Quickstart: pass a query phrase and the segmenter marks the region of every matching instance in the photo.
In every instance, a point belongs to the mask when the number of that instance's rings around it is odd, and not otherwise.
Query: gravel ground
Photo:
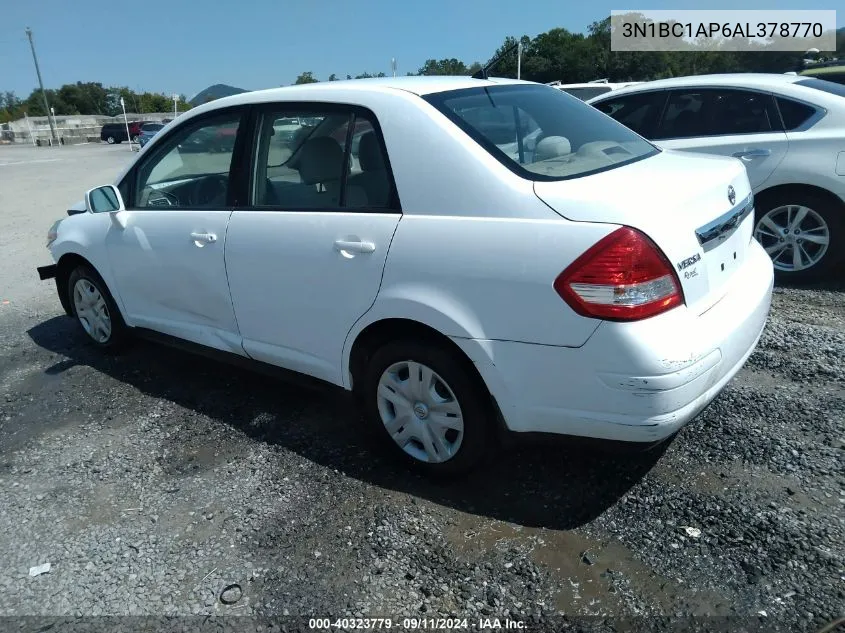
[[[50,223],[89,186],[109,182],[129,153],[125,148],[87,147],[34,150],[0,148],[0,243],[6,259],[0,291],[0,613],[8,616],[173,615],[249,615],[257,617],[459,617],[521,619],[535,630],[754,630],[815,631],[845,612],[845,470],[845,288],[777,289],[770,321],[757,351],[722,396],[669,445],[645,454],[618,454],[561,442],[507,451],[466,481],[444,486],[424,481],[384,459],[360,433],[356,414],[348,402],[153,344],[138,343],[118,357],[103,356],[88,345],[60,309],[52,284],[38,282],[33,268],[49,261],[41,239]],[[30,567],[51,564],[48,572],[31,578]]]

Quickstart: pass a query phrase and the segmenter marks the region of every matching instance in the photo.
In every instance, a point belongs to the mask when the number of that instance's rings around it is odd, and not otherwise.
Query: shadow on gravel
[[[387,456],[362,429],[360,418],[348,398],[305,389],[253,372],[160,345],[140,341],[118,356],[109,356],[87,344],[69,317],[55,317],[27,331],[37,346],[64,357],[44,371],[54,379],[76,365],[87,366],[131,386],[148,397],[169,401],[187,410],[179,421],[189,439],[191,416],[197,413],[227,425],[239,434],[292,451],[327,468],[336,469],[363,482],[420,497],[463,511],[526,526],[568,530],[587,523],[610,507],[651,469],[665,450],[665,445],[647,452],[613,453],[562,440],[548,440],[502,451],[467,479],[449,483],[432,482],[415,474]],[[96,409],[96,395],[80,390],[89,411]],[[137,406],[139,415],[149,408],[150,402],[133,403],[127,394],[126,407]],[[73,389],[76,378],[68,376],[67,390]]]

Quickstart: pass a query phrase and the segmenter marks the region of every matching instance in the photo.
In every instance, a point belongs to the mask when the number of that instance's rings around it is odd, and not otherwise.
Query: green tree
[[[319,80],[314,77],[312,72],[308,71],[309,72],[304,72],[299,75],[295,81],[295,85],[314,83],[317,83]]]
[[[328,81],[332,82],[333,81],[337,81],[338,79],[336,75],[336,74],[333,73],[329,75]]]
[[[418,75],[434,76],[457,75],[469,75],[467,66],[461,61],[455,58],[448,59],[428,59],[418,71]]]

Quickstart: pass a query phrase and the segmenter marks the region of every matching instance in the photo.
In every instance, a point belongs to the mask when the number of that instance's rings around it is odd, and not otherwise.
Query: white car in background
[[[400,457],[433,473],[452,474],[470,469],[493,445],[498,423],[513,432],[548,432],[651,444],[671,436],[714,399],[752,352],[767,319],[773,283],[772,261],[752,238],[751,191],[746,172],[736,160],[663,151],[587,105],[550,87],[524,82],[435,77],[322,83],[240,94],[194,108],[158,134],[116,182],[87,192],[85,210],[61,221],[49,231],[48,246],[55,263],[38,269],[42,279],[55,278],[60,301],[88,338],[102,348],[115,348],[132,333],[186,342],[242,362],[262,363],[297,372],[356,393],[368,423]],[[285,152],[273,150],[276,125],[296,119],[307,128]],[[217,150],[198,151],[190,138],[216,139],[221,129],[237,131]]]
[[[664,148],[738,157],[745,164],[755,197],[756,221],[754,233],[773,260],[777,275],[784,280],[807,281],[823,278],[840,271],[845,255],[845,86],[815,78],[778,74],[728,74],[674,78],[649,82],[590,99],[589,103]]]
[[[643,82],[627,82],[611,83],[604,79],[581,83],[564,84],[559,81],[552,82],[547,84],[576,97],[583,101],[587,101],[598,96],[633,85],[637,85]]]

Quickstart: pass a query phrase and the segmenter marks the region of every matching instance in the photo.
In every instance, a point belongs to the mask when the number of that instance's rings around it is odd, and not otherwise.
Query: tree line
[[[799,52],[694,50],[672,51],[611,51],[611,23],[609,18],[590,24],[586,33],[576,33],[563,28],[555,28],[534,37],[506,37],[490,59],[504,55],[490,72],[494,76],[517,77],[517,51],[503,54],[520,41],[523,49],[521,72],[522,79],[544,83],[555,81],[574,83],[606,78],[610,81],[645,81],[669,77],[713,73],[738,72],[781,72],[801,70],[803,54]],[[76,114],[96,114],[113,116],[121,112],[120,97],[124,98],[127,110],[138,113],[172,111],[173,103],[170,95],[148,92],[138,93],[126,87],[105,87],[97,82],[78,82],[64,85],[57,90],[46,90],[48,100],[57,115]],[[24,112],[32,116],[46,115],[40,90],[35,89],[26,99],[20,99],[12,92],[0,93],[0,123],[22,117]],[[453,58],[436,59],[430,58],[416,71],[406,75],[470,75],[483,67],[479,61],[469,63]],[[845,29],[838,29],[836,36],[836,54],[842,56],[845,52]],[[295,85],[321,81],[310,71],[305,71],[296,78]],[[365,72],[356,76],[346,75],[346,80],[386,76],[384,72],[373,73]],[[183,94],[178,104],[180,112],[191,108]],[[326,81],[335,81],[341,78],[332,73]]]
[[[91,82],[78,82],[74,84],[66,84],[57,89],[45,89],[47,98],[56,115],[97,115],[114,116],[123,112],[119,100],[123,98],[127,112],[140,113],[172,112],[174,106],[172,96],[161,93],[144,92],[138,93],[127,87],[104,87],[101,83]],[[0,123],[18,119],[26,114],[30,116],[43,116],[47,114],[40,89],[34,89],[26,99],[18,98],[14,92],[7,91],[0,94]],[[181,95],[177,106],[179,111],[189,110],[191,106],[184,95]]]
[[[555,28],[534,37],[523,36],[519,38],[508,35],[489,60],[496,59],[521,41],[522,46],[521,79],[545,83],[559,80],[563,83],[576,83],[605,78],[612,82],[645,81],[670,77],[714,73],[749,72],[770,72],[779,73],[801,70],[805,53],[792,51],[725,51],[691,47],[682,51],[611,51],[611,22],[609,17],[589,25],[586,33],[576,33],[563,28]],[[452,58],[448,59],[429,59],[415,72],[406,75],[471,75],[483,66],[478,62],[468,63]],[[507,53],[491,70],[489,74],[502,77],[517,77],[517,50]],[[841,57],[845,52],[845,29],[839,29],[836,34],[836,55]],[[296,80],[296,84],[319,82],[312,72],[303,72]],[[354,78],[385,76],[384,72],[374,75],[366,73]],[[336,80],[337,76],[333,74],[327,80]]]

